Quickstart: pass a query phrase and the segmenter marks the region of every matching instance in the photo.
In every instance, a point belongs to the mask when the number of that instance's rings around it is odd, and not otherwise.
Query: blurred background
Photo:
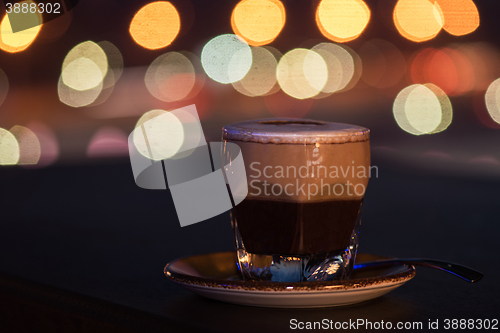
[[[6,168],[38,168],[70,164],[84,164],[124,160],[128,157],[127,138],[142,116],[153,110],[168,111],[185,105],[196,104],[207,140],[219,140],[223,124],[249,119],[280,116],[352,123],[371,128],[373,156],[397,166],[484,177],[499,177],[500,154],[496,146],[500,133],[500,61],[497,36],[499,6],[495,1],[407,0],[364,1],[356,0],[293,1],[257,0],[212,2],[193,0],[181,0],[166,2],[85,0],[60,18],[14,34],[5,15],[1,24],[0,65],[0,173]]]
[[[13,34],[7,15],[0,14],[0,276],[13,276],[168,317],[170,322],[222,328],[232,317],[241,330],[241,308],[200,299],[165,280],[162,270],[166,263],[181,256],[234,249],[229,212],[181,229],[169,191],[144,190],[135,185],[128,154],[128,136],[138,124],[164,112],[195,103],[207,141],[221,141],[221,128],[228,123],[257,118],[288,117],[351,123],[371,129],[372,164],[378,166],[378,179],[371,178],[364,201],[360,251],[403,257],[427,257],[453,261],[484,271],[485,279],[473,287],[443,273],[418,269],[417,279],[376,302],[336,311],[272,311],[255,308],[247,331],[264,322],[278,327],[293,314],[302,319],[358,316],[359,312],[372,319],[409,319],[494,317],[499,290],[497,261],[499,225],[495,208],[500,180],[500,63],[500,3],[496,1],[448,0],[283,0],[174,0],[166,2],[119,0],[81,0],[68,14]],[[0,309],[6,318],[18,318],[9,313],[20,299],[29,303],[36,293],[23,291]],[[0,292],[2,301],[13,287],[3,279]],[[31,331],[40,329],[34,324],[28,328],[34,309],[21,322]],[[31,12],[25,19],[38,24],[41,16]],[[33,1],[21,1],[18,9],[33,8]]]

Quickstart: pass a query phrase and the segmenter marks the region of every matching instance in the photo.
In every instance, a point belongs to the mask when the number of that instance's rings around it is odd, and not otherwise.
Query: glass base
[[[285,255],[275,254],[271,255],[253,254],[246,251],[244,244],[238,229],[237,221],[233,220],[233,227],[235,234],[238,267],[244,279],[258,281],[289,282],[322,281],[327,281],[348,279],[351,275],[358,246],[358,237],[360,225],[361,214],[358,214],[358,218],[354,229],[352,233],[349,245],[345,250],[341,251],[307,255]]]

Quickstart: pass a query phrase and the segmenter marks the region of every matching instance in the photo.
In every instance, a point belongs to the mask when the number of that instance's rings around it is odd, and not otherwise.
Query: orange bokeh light
[[[461,52],[451,47],[446,47],[441,49],[427,48],[418,52],[411,63],[411,78],[413,82],[422,84],[427,83],[431,83],[439,87],[448,95],[461,95],[471,91],[474,87],[475,83],[475,76],[471,61]]]
[[[397,29],[402,36],[414,42],[421,42],[429,40],[433,38],[439,33],[443,26],[444,22],[443,12],[437,3],[433,4],[428,0],[399,0],[395,7],[393,15],[394,22]]]
[[[316,13],[316,22],[322,34],[329,39],[335,42],[342,43],[356,39],[364,30],[370,19],[370,11],[367,5],[361,0],[322,0],[318,6]]]
[[[286,20],[285,9],[280,0],[242,0],[237,4],[232,13],[231,20],[231,25],[234,33],[244,39],[249,45],[256,46],[265,45],[272,42],[279,34],[283,28]]]
[[[15,53],[20,52],[28,48],[38,36],[43,24],[43,19],[41,14],[37,11],[34,13],[23,13],[23,15],[16,15],[16,20],[23,20],[23,24],[30,27],[30,28],[13,33],[11,25],[9,15],[5,14],[0,24],[0,49],[10,53]],[[26,4],[30,5],[35,3],[31,0],[28,0],[19,2],[20,5]]]
[[[444,24],[443,29],[453,35],[459,36],[468,34],[476,30],[479,25],[480,21],[478,10],[473,1],[469,0],[435,0],[441,9],[444,17]]]
[[[476,78],[475,77],[474,69],[471,62],[463,53],[456,49],[449,47],[447,47],[442,49],[451,59],[454,62],[458,77],[457,84],[454,90],[448,94],[452,96],[457,95],[461,95],[472,91],[475,85]]]
[[[153,50],[163,48],[171,44],[178,34],[179,33],[181,24],[179,15],[175,7],[170,2],[158,1],[146,5],[137,12],[131,22],[129,32],[136,43],[145,48]]]
[[[451,94],[457,86],[458,82],[458,72],[455,64],[449,55],[441,50],[436,50],[432,55],[428,57],[424,66],[424,75],[427,79],[426,81],[434,84],[441,88],[447,95]]]

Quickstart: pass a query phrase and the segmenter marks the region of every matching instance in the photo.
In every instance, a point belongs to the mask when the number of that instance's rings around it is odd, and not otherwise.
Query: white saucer
[[[404,284],[415,276],[415,270],[414,266],[404,264],[374,269],[365,269],[354,272],[351,279],[346,281],[288,283],[280,282],[265,282],[243,281],[236,265],[236,256],[234,252],[221,252],[177,259],[167,264],[164,270],[166,277],[185,288],[205,297],[225,302],[243,305],[266,307],[293,308],[305,308],[349,305],[373,299],[381,296]],[[380,256],[365,254],[357,254],[356,263],[378,260],[389,258]]]

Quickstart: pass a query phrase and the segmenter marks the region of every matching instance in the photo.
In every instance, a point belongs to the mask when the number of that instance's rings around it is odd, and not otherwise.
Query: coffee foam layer
[[[357,200],[362,198],[368,184],[370,168],[370,154],[369,141],[357,142],[351,142],[343,144],[278,144],[235,141],[241,149],[245,166],[249,190],[247,198],[253,199],[299,202],[317,202],[329,200]]]
[[[287,144],[313,144],[318,143],[335,144],[361,142],[369,140],[369,129],[354,125],[319,121],[304,119],[276,118],[266,119],[254,120],[227,125],[223,129],[223,140],[229,140],[260,143]]]

